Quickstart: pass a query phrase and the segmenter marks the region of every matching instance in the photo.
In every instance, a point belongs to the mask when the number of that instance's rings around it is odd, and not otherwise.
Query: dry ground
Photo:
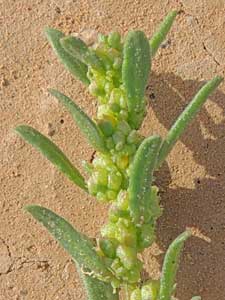
[[[91,236],[95,236],[106,219],[106,208],[98,204],[66,179],[34,150],[15,135],[12,130],[17,124],[28,123],[48,135],[64,150],[74,163],[80,166],[81,159],[89,159],[93,150],[88,146],[69,116],[47,92],[47,87],[54,87],[73,97],[92,116],[95,110],[95,103],[83,86],[71,77],[58,62],[43,35],[44,25],[53,26],[69,33],[92,29],[105,33],[115,29],[125,34],[129,29],[137,28],[145,31],[150,37],[156,27],[170,9],[179,9],[180,13],[167,41],[155,59],[148,89],[149,109],[143,128],[144,135],[156,132],[164,136],[175,118],[182,110],[203,82],[217,74],[224,75],[225,59],[225,0],[219,0],[157,0],[112,1],[32,0],[0,0],[1,57],[0,64],[1,87],[0,92],[1,124],[0,128],[1,146],[0,253],[0,300],[66,300],[85,299],[74,267],[69,257],[31,217],[23,212],[22,207],[29,203],[36,203],[49,207],[68,219],[78,228]],[[224,123],[225,95],[225,83],[217,92],[209,99],[199,115],[170,155],[168,161],[158,174],[158,184],[161,188],[162,202],[164,213],[158,225],[158,245],[143,255],[148,270],[154,277],[158,276],[164,252],[171,240],[187,227],[193,227],[200,238],[193,238],[187,242],[179,274],[177,298],[181,300],[189,300],[193,294],[201,294],[204,300],[225,300],[225,186],[225,127]]]

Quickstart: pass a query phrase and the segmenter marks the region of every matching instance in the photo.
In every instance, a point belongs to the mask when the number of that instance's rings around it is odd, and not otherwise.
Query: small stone
[[[9,271],[12,264],[12,259],[11,259],[9,251],[5,243],[1,240],[0,241],[0,274],[5,274]]]

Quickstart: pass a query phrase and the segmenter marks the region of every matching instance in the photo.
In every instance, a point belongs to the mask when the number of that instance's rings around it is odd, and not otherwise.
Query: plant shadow
[[[224,281],[225,275],[225,176],[224,172],[225,162],[225,125],[224,121],[225,103],[225,96],[218,88],[210,98],[210,111],[204,106],[196,119],[192,121],[188,129],[179,140],[192,152],[194,164],[204,167],[206,176],[202,179],[194,178],[195,187],[191,189],[172,185],[171,172],[166,162],[156,174],[156,183],[161,191],[161,203],[164,210],[163,215],[159,220],[157,227],[157,243],[164,253],[157,257],[161,265],[167,248],[174,238],[188,227],[195,228],[195,232],[203,238],[192,238],[186,244],[177,278],[177,298],[181,300],[190,300],[192,295],[201,295],[204,300],[215,299],[217,294],[225,293]],[[204,83],[192,80],[183,80],[172,73],[158,74],[153,73],[147,91],[149,103],[156,117],[163,126],[168,130],[193,96]],[[201,133],[203,127],[206,134]],[[218,119],[218,114],[223,116]]]

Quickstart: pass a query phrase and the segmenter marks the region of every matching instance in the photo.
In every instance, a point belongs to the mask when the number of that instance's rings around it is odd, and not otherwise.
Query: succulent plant
[[[175,290],[175,278],[179,259],[184,243],[191,234],[188,230],[174,240],[167,250],[163,264],[161,278],[157,280],[148,279],[144,283],[140,275],[144,265],[137,255],[154,242],[156,221],[162,214],[158,192],[158,188],[154,182],[154,171],[160,167],[172,149],[174,145],[210,95],[222,81],[222,77],[216,77],[204,85],[187,107],[175,122],[164,140],[158,134],[146,138],[139,133],[139,129],[144,119],[146,112],[146,104],[145,91],[148,81],[151,65],[151,61],[169,31],[178,12],[172,11],[164,20],[158,30],[150,40],[142,31],[130,31],[123,39],[118,32],[113,32],[108,35],[100,34],[98,40],[93,46],[89,47],[79,37],[67,36],[55,29],[47,28],[45,32],[48,40],[59,59],[72,74],[87,86],[91,94],[97,98],[98,105],[96,118],[92,119],[71,99],[55,89],[48,90],[70,113],[76,124],[96,152],[93,162],[83,162],[87,177],[85,179],[78,170],[58,147],[50,140],[32,127],[21,125],[15,129],[18,134],[36,148],[73,182],[87,193],[96,197],[98,201],[110,203],[108,223],[101,229],[101,238],[97,239],[95,243],[85,235],[79,232],[63,218],[46,208],[35,205],[26,206],[26,210],[48,230],[61,245],[72,257],[84,282],[89,300],[103,299],[108,300],[114,300],[119,299],[119,291],[125,289],[127,299],[134,300],[170,300]]]

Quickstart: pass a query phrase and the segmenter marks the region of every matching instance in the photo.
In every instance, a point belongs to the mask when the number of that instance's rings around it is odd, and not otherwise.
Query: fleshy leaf
[[[65,155],[52,141],[35,129],[29,126],[25,125],[21,125],[17,127],[16,126],[15,130],[22,138],[32,145],[49,160],[74,183],[86,191],[87,189],[84,178],[77,169],[73,165]]]
[[[141,223],[141,221],[147,221],[148,216],[151,215],[151,201],[150,197],[151,193],[151,186],[153,175],[153,173],[157,159],[159,150],[161,143],[161,138],[158,136],[151,136],[143,141],[139,147],[136,153],[131,167],[130,180],[128,191],[129,195],[129,203],[130,211],[135,223]]]
[[[84,63],[70,55],[69,53],[64,50],[60,43],[60,39],[64,37],[65,35],[61,32],[55,29],[51,28],[45,28],[45,33],[49,42],[53,49],[55,53],[58,57],[67,70],[71,72],[72,74],[86,85],[89,85],[90,82],[87,76],[87,73],[88,69],[86,65]]]
[[[103,136],[97,126],[88,116],[85,112],[68,97],[54,89],[49,89],[50,94],[57,98],[58,99],[60,103],[62,103],[71,114],[77,125],[85,136],[90,144],[97,150],[101,152],[106,152],[107,150],[105,146],[104,140]]]
[[[110,283],[108,283],[98,280],[98,279],[91,276],[86,275],[82,272],[78,266],[78,271],[83,282],[85,287],[88,298],[88,300],[119,300],[118,293],[114,293],[113,289]]]
[[[158,162],[157,163],[157,167],[161,167],[160,166],[166,158],[172,149],[174,145],[188,126],[192,120],[194,118],[201,108],[206,101],[209,96],[219,85],[222,82],[223,78],[219,76],[217,76],[205,84],[199,91],[183,112],[181,114],[175,122],[174,124],[169,131],[165,140],[164,140],[159,152]]]
[[[77,263],[84,274],[86,270],[91,270],[92,275],[99,277],[106,281],[110,279],[112,276],[111,272],[109,271],[100,257],[96,252],[92,243],[85,235],[80,233],[68,222],[63,218],[46,208],[36,205],[30,205],[25,207],[26,211],[27,211],[48,230],[51,234],[59,243],[72,257]]]
[[[159,28],[153,35],[149,42],[151,50],[151,54],[153,58],[154,57],[156,53],[162,42],[163,42],[171,28],[175,19],[177,15],[177,11],[171,11],[165,18],[160,25]]]
[[[128,107],[130,115],[130,121],[135,128],[139,128],[144,116],[145,110],[146,105],[144,96],[149,74],[151,61],[150,48],[148,40],[144,33],[140,31],[132,31],[127,34],[124,45],[123,55],[122,74],[122,78],[127,95],[128,99]]]
[[[178,268],[180,255],[183,248],[184,242],[191,236],[191,232],[190,231],[186,231],[181,234],[172,242],[167,251],[164,260],[162,269],[162,273],[160,281],[160,285],[159,300],[171,300],[172,293],[174,292],[174,288],[176,273]]]
[[[104,71],[104,66],[101,61],[99,57],[95,54],[94,50],[88,48],[88,46],[79,38],[71,36],[68,36],[61,39],[60,38],[60,43],[64,50],[77,59],[81,61],[87,65],[90,65],[95,69],[99,71]]]

